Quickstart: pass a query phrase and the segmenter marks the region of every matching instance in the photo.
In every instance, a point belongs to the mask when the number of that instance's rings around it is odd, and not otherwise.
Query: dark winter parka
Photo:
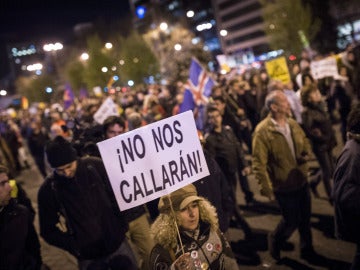
[[[41,236],[50,244],[66,250],[81,260],[86,259],[96,259],[110,254],[116,250],[121,244],[125,237],[125,233],[127,230],[127,225],[123,216],[116,205],[115,198],[111,190],[105,168],[101,159],[94,157],[85,157],[77,160],[78,164],[75,176],[72,180],[61,176],[54,172],[53,175],[49,176],[39,190],[38,198]]]
[[[9,204],[0,211],[0,270],[40,270],[40,268],[42,263],[40,253],[40,245],[33,223],[33,216],[27,207],[18,203],[13,199],[12,199]]]
[[[335,233],[337,238],[357,243],[360,243],[360,166],[360,140],[351,139],[346,142],[345,146],[337,160],[336,168],[334,174],[334,181],[333,194],[335,209]]]

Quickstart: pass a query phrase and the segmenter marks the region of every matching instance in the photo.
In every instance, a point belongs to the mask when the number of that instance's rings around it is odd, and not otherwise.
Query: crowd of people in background
[[[197,109],[193,110],[194,116],[204,122],[198,132],[210,170],[210,176],[173,195],[177,198],[176,218],[187,253],[181,252],[179,245],[167,207],[168,201],[163,198],[121,213],[116,207],[96,143],[151,123],[183,112],[185,85],[183,81],[172,85],[150,85],[113,94],[75,99],[72,105],[66,108],[61,103],[39,104],[27,110],[17,110],[15,115],[1,114],[0,131],[0,163],[8,169],[0,172],[12,179],[29,167],[30,154],[45,181],[39,192],[39,211],[41,236],[49,243],[68,251],[78,259],[80,269],[113,269],[126,263],[130,269],[197,269],[196,264],[206,263],[217,269],[233,269],[234,255],[226,239],[226,230],[235,222],[244,232],[246,240],[251,241],[252,231],[238,208],[235,192],[238,182],[247,205],[254,205],[256,201],[248,183],[248,176],[253,173],[260,186],[261,194],[277,201],[282,213],[282,219],[273,232],[268,233],[269,254],[276,260],[281,258],[280,247],[288,239],[295,229],[299,229],[301,241],[301,257],[311,257],[314,252],[310,228],[311,200],[310,191],[318,197],[317,185],[322,181],[330,204],[336,206],[338,191],[333,194],[333,179],[336,162],[333,150],[337,144],[345,144],[347,140],[347,120],[351,109],[359,106],[360,94],[359,79],[353,71],[360,60],[355,58],[354,47],[349,47],[339,63],[339,74],[337,78],[329,77],[317,80],[312,76],[310,65],[312,59],[304,52],[300,61],[290,66],[291,81],[286,83],[270,78],[265,68],[247,70],[241,74],[224,75],[218,74],[207,103],[203,105],[206,113],[201,116]],[[118,115],[110,117],[100,124],[94,120],[94,115],[109,95],[118,107]],[[341,141],[335,140],[333,124],[341,124]],[[306,166],[310,158],[316,159],[320,167],[311,170]],[[2,209],[8,204],[0,200],[0,218],[6,212]],[[68,180],[74,178],[78,179],[76,186],[67,185]],[[40,269],[41,261],[37,256],[33,269]],[[209,238],[219,243],[222,249],[216,250]],[[197,221],[194,226],[189,226],[186,221],[193,218]],[[195,241],[198,246],[192,252],[189,245]],[[0,185],[0,191],[7,183],[6,178]],[[200,254],[197,250],[201,248],[209,253]],[[161,231],[165,226],[167,235],[162,235]],[[92,199],[83,199],[84,192]],[[118,234],[107,234],[107,229]],[[208,254],[216,251],[215,258]],[[183,264],[193,268],[181,268]],[[19,208],[26,215],[31,215]],[[210,192],[208,186],[214,187]],[[357,250],[357,261],[360,256]]]

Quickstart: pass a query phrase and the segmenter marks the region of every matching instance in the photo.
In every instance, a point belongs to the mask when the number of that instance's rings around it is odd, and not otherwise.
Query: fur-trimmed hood
[[[176,226],[176,211],[174,216],[171,212],[170,214],[162,213],[159,215],[151,226],[151,232],[156,243],[167,249],[171,248],[172,249],[176,247],[178,242],[178,236]],[[218,223],[218,219],[215,207],[211,205],[211,203],[206,199],[200,196],[199,206],[200,220],[206,223],[210,224],[211,230],[217,231],[219,227]]]

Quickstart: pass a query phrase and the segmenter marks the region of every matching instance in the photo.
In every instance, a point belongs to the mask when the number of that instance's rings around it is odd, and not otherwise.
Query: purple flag
[[[67,109],[73,104],[74,100],[74,94],[72,90],[70,85],[68,84],[66,84],[63,96],[64,107],[65,111]]]
[[[79,100],[82,100],[88,98],[88,93],[87,89],[83,88],[81,88],[79,94]]]

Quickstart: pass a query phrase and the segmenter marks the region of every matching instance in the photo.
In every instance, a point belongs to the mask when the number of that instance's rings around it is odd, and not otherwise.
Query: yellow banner
[[[270,78],[275,80],[279,80],[284,83],[288,83],[292,80],[291,79],[287,64],[285,57],[281,57],[271,60],[265,62],[265,66]]]

